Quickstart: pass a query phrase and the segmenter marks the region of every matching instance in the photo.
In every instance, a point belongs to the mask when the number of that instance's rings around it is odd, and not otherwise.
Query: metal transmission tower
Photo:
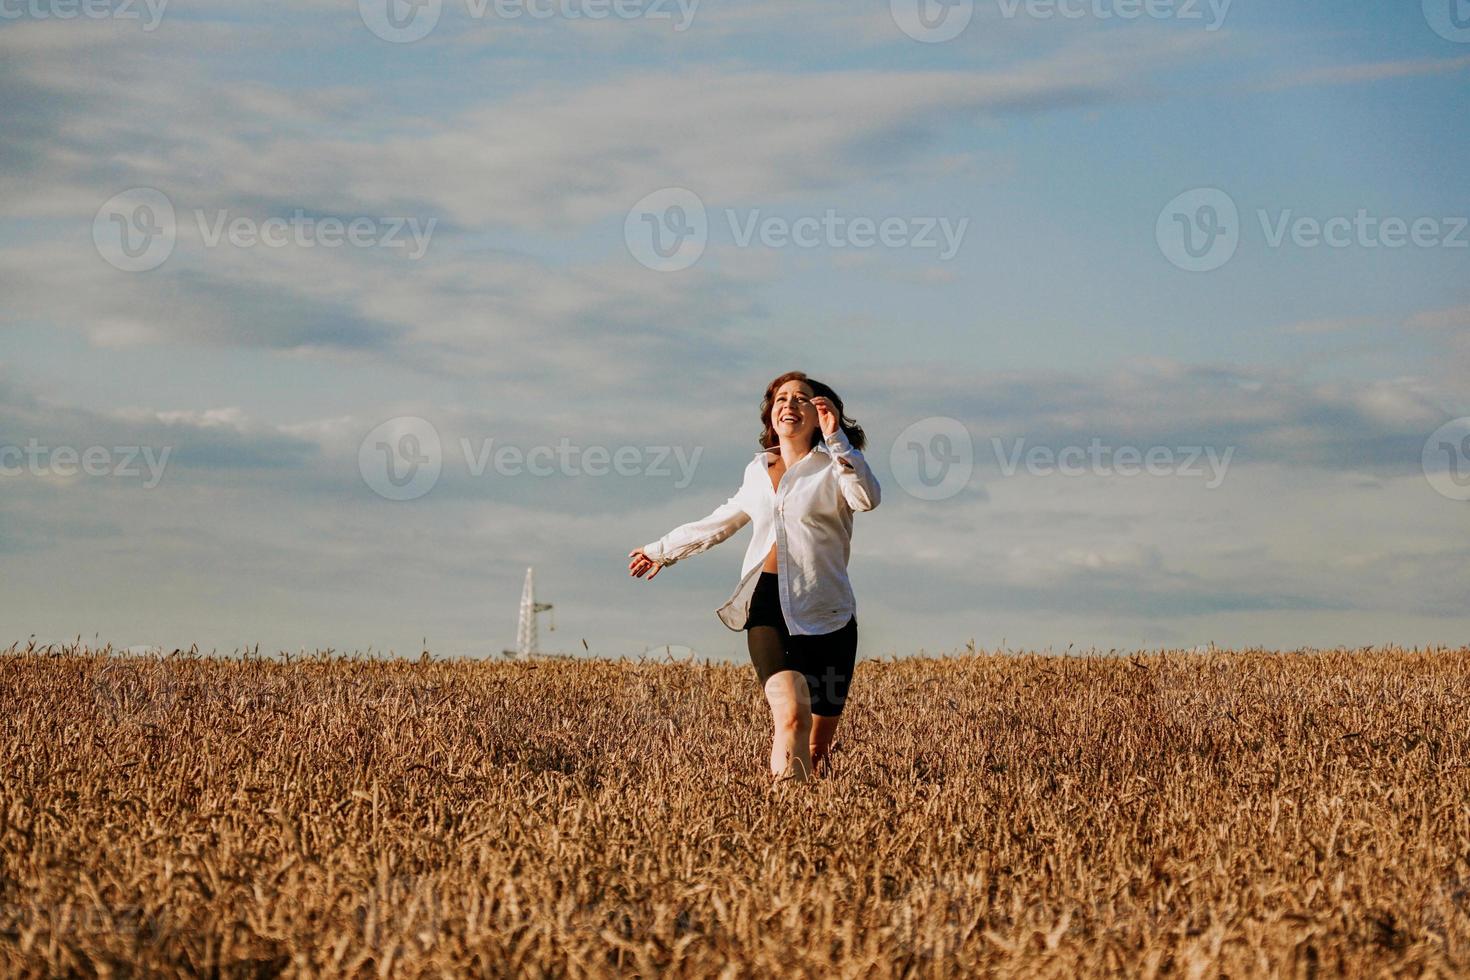
[[[539,654],[537,615],[542,612],[551,612],[554,606],[550,603],[536,602],[534,596],[534,568],[528,567],[520,600],[516,649],[503,651],[507,654],[524,658]],[[554,612],[548,629],[555,631]]]

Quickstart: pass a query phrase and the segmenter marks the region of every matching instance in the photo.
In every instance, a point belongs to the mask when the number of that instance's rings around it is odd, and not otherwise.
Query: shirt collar
[[[776,446],[760,449],[754,454],[756,458],[763,458],[768,469],[771,464],[769,458],[765,458],[767,454],[780,452],[779,444]],[[825,439],[820,439],[813,448],[813,452],[819,450],[830,455],[830,450],[825,443]],[[808,452],[807,456],[802,456],[803,461],[813,453]]]

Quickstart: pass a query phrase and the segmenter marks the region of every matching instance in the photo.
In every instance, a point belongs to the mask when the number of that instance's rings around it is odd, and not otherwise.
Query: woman
[[[730,629],[746,631],[750,657],[771,709],[774,731],[769,765],[774,776],[802,781],[828,756],[846,698],[856,658],[857,631],[855,602],[847,574],[853,511],[871,511],[880,501],[880,487],[861,452],[866,440],[862,428],[844,415],[842,401],[830,387],[795,370],[781,375],[768,385],[761,406],[761,449],[747,467],[739,491],[706,518],[680,526],[654,542],[629,552],[631,576],[654,578],[662,568],[714,546],[753,521],[754,536],[745,555],[740,583],[717,615]]]

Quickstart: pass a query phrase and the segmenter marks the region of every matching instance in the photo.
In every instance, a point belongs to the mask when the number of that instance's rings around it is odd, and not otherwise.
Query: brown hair
[[[866,443],[864,431],[855,421],[845,415],[842,400],[830,386],[809,377],[803,371],[788,371],[774,379],[767,387],[761,404],[760,413],[763,428],[758,440],[762,448],[771,448],[779,445],[779,438],[771,425],[771,415],[777,391],[788,381],[798,380],[811,389],[814,396],[824,397],[830,401],[838,418],[840,428],[845,433],[850,444],[857,450],[862,450]],[[811,449],[815,447],[823,436],[819,425],[813,432]]]

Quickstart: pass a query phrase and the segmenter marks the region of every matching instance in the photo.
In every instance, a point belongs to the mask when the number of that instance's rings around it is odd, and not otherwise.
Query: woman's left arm
[[[845,500],[854,511],[869,511],[879,505],[881,494],[877,479],[860,451],[852,446],[826,399],[819,397],[814,399],[826,445],[833,457],[833,466],[836,470],[839,487]]]

